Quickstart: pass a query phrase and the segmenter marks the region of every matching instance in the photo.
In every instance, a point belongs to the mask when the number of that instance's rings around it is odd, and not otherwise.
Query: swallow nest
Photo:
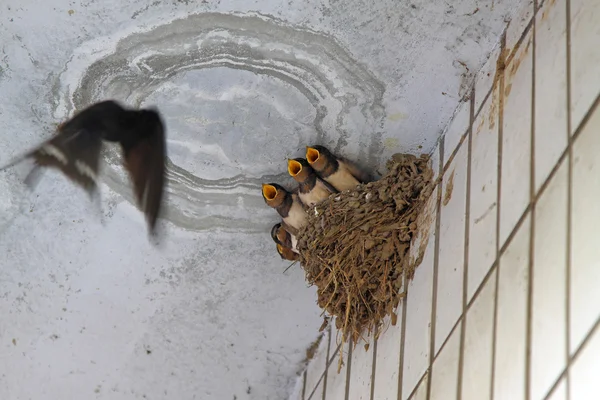
[[[391,315],[392,325],[396,323],[395,310],[404,294],[402,287],[403,276],[411,280],[415,269],[421,261],[425,244],[411,252],[411,243],[421,224],[429,227],[431,218],[424,216],[424,209],[433,191],[433,172],[429,165],[429,157],[424,155],[419,158],[412,155],[396,154],[387,164],[388,173],[378,181],[360,185],[356,189],[333,195],[308,211],[309,222],[298,234],[298,247],[301,262],[309,284],[317,286],[318,303],[321,308],[336,319],[336,327],[341,331],[343,343],[350,341],[355,346],[366,330],[369,334],[382,324],[384,317]],[[419,236],[430,236],[421,232]]]

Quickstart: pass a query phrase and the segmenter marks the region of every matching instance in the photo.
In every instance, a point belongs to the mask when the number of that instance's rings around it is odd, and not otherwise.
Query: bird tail
[[[32,191],[36,188],[40,181],[42,177],[44,172],[40,167],[40,166],[36,164],[27,175],[24,180],[25,185],[31,189]]]
[[[43,175],[43,171],[36,162],[24,179],[24,183],[33,191],[37,186]],[[31,156],[31,152],[29,153],[16,157],[11,161],[0,168],[0,172],[1,171],[8,169],[23,161]]]
[[[26,155],[21,155],[17,157],[16,157],[8,163],[3,166],[0,167],[0,171],[2,171],[12,167],[22,161],[30,155],[28,154]]]

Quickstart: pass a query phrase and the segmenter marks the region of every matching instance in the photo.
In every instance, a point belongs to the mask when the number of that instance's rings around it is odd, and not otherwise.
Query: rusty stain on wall
[[[451,200],[453,188],[453,182],[455,174],[455,170],[453,170],[450,175],[445,185],[444,197],[443,202],[443,206],[446,206],[449,202]]]

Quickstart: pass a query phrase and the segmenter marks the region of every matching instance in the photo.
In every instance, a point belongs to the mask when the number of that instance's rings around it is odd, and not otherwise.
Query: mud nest
[[[394,311],[404,294],[401,290],[404,276],[411,279],[420,260],[412,261],[409,252],[412,239],[418,228],[418,218],[433,190],[433,172],[429,166],[429,157],[424,155],[419,158],[412,155],[396,154],[387,164],[388,173],[378,181],[360,185],[356,189],[333,195],[308,211],[309,222],[298,234],[298,247],[300,258],[308,283],[317,286],[318,305],[330,315],[336,317],[336,327],[341,331],[343,343],[351,341],[355,346],[366,330],[370,333],[380,326],[385,316],[392,315],[392,324],[396,323]]]

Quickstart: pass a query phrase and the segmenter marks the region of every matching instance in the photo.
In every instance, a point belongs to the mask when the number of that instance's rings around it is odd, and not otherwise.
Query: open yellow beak
[[[320,154],[319,151],[311,147],[307,146],[306,149],[306,157],[307,161],[311,164],[315,162],[319,159]]]
[[[263,184],[262,186],[262,190],[263,196],[268,200],[274,200],[277,194],[277,190],[274,186],[267,184]]]
[[[297,161],[290,159],[288,159],[288,173],[293,177],[294,177],[299,173],[302,171],[302,165]]]
[[[293,251],[278,244],[277,245],[277,250],[282,259],[284,259],[290,261],[294,261],[298,259],[298,256]]]

